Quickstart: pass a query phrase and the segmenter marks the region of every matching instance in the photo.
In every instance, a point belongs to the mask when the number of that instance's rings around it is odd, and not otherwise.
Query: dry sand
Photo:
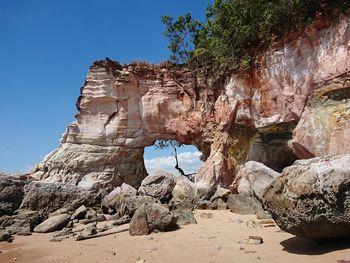
[[[195,211],[198,224],[185,226],[176,231],[164,233],[153,233],[147,236],[141,236],[131,237],[127,231],[102,237],[81,241],[75,241],[72,237],[61,242],[48,242],[53,234],[34,234],[30,236],[16,236],[13,243],[0,243],[0,262],[24,262],[29,263],[44,262],[61,263],[72,262],[93,263],[108,262],[133,263],[139,260],[149,263],[178,263],[213,262],[217,263],[224,262],[282,262],[287,263],[308,262],[326,263],[332,262],[336,263],[342,260],[350,260],[350,242],[345,240],[320,245],[314,242],[296,237],[280,230],[276,227],[260,228],[248,228],[246,222],[250,220],[259,221],[253,216],[245,216],[233,214],[228,211]],[[249,235],[260,236],[264,239],[264,243],[260,245],[239,244],[239,240],[247,239]],[[128,225],[123,225],[108,231],[113,233],[117,230],[127,230]],[[203,213],[213,213],[213,218],[203,218],[199,216]]]

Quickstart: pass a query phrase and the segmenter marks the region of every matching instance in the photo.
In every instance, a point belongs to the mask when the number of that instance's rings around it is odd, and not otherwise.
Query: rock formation
[[[124,65],[108,60],[98,60],[91,66],[77,102],[78,113],[75,122],[69,125],[61,140],[60,147],[45,157],[33,173],[32,177],[49,182],[65,182],[84,188],[120,186],[123,182],[137,188],[147,174],[143,162],[143,148],[152,145],[157,139],[175,139],[180,142],[197,146],[206,160],[196,175],[196,191],[199,196],[211,196],[219,185],[226,187],[233,182],[240,164],[248,160],[258,161],[279,172],[297,159],[349,152],[349,111],[350,25],[348,17],[342,16],[335,22],[320,18],[302,31],[291,33],[278,45],[269,49],[259,57],[257,65],[250,71],[215,81],[198,77],[194,73],[183,67],[164,64],[150,65],[139,63]]]
[[[320,239],[331,238],[350,235],[350,170],[348,165],[350,162],[350,155],[340,155],[323,158],[315,158],[308,160],[299,160],[293,165],[285,169],[280,177],[274,180],[272,184],[266,189],[263,195],[264,201],[276,222],[282,229],[298,236],[314,239]]]

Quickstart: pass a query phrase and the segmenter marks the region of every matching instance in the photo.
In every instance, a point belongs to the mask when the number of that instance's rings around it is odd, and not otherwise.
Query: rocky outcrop
[[[321,239],[345,236],[350,236],[350,171],[349,167],[350,159],[350,155],[339,155],[298,161],[293,165],[285,169],[280,177],[277,177],[267,189],[263,195],[264,202],[274,219],[281,229],[301,237],[313,239]]]
[[[24,186],[24,197],[20,206],[20,209],[25,209],[35,211],[39,211],[43,212],[46,216],[50,213],[55,211],[60,208],[65,207],[73,211],[80,206],[84,204],[90,206],[98,205],[100,196],[95,192],[84,190],[72,185],[60,183],[54,183],[38,182],[34,181]]]
[[[340,154],[349,152],[348,133],[348,84],[350,29],[349,17],[341,16],[337,21],[331,22],[325,18],[319,18],[305,29],[290,34],[277,45],[263,53],[257,60],[256,66],[250,71],[215,80],[201,78],[182,66],[170,66],[165,63],[158,65],[139,63],[124,65],[108,60],[98,60],[91,66],[77,102],[78,113],[75,122],[69,125],[61,140],[60,147],[48,155],[36,168],[32,177],[48,182],[63,182],[86,188],[115,187],[125,183],[137,188],[147,174],[143,162],[143,148],[152,145],[156,139],[175,139],[181,143],[195,145],[202,151],[205,162],[198,172],[196,178],[196,193],[202,198],[208,199],[215,193],[217,186],[229,187],[236,175],[238,165],[250,160],[261,162],[279,172],[297,159],[336,153]]]

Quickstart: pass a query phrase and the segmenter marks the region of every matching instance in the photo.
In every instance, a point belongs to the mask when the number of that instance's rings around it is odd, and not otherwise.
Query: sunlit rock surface
[[[289,34],[280,44],[268,50],[259,57],[256,67],[248,72],[215,81],[199,77],[184,67],[161,64],[156,66],[138,62],[126,66],[110,60],[98,60],[91,66],[77,102],[78,113],[75,122],[69,125],[61,140],[61,145],[41,162],[33,173],[34,178],[51,182],[65,182],[87,188],[117,186],[126,183],[137,188],[147,174],[143,162],[143,148],[152,145],[156,139],[175,139],[182,143],[195,145],[202,151],[205,162],[196,175],[196,189],[205,195],[214,191],[217,186],[229,186],[235,178],[238,165],[248,160],[259,161],[279,172],[299,158],[308,158],[330,154],[340,154],[349,152],[349,99],[348,84],[350,24],[349,18],[343,16],[335,23],[319,19],[302,31]]]
[[[350,235],[350,168],[349,170],[350,155],[337,155],[335,156],[313,158],[308,160],[299,160],[293,165],[285,169],[280,176],[273,181],[270,186],[265,189],[262,198],[266,206],[281,229],[301,237],[313,239],[321,239],[338,237]]]

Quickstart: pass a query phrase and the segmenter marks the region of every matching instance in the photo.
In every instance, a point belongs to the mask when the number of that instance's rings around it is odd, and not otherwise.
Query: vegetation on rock
[[[227,0],[215,0],[214,4],[207,7],[206,20],[204,24],[192,18],[190,13],[179,17],[175,20],[170,16],[163,16],[162,21],[166,27],[164,34],[169,40],[169,48],[171,52],[170,60],[177,63],[186,63],[191,67],[203,70],[208,73],[243,70],[250,69],[257,54],[289,32],[303,27],[310,23],[318,16],[328,15],[346,11],[350,6],[350,0]]]

